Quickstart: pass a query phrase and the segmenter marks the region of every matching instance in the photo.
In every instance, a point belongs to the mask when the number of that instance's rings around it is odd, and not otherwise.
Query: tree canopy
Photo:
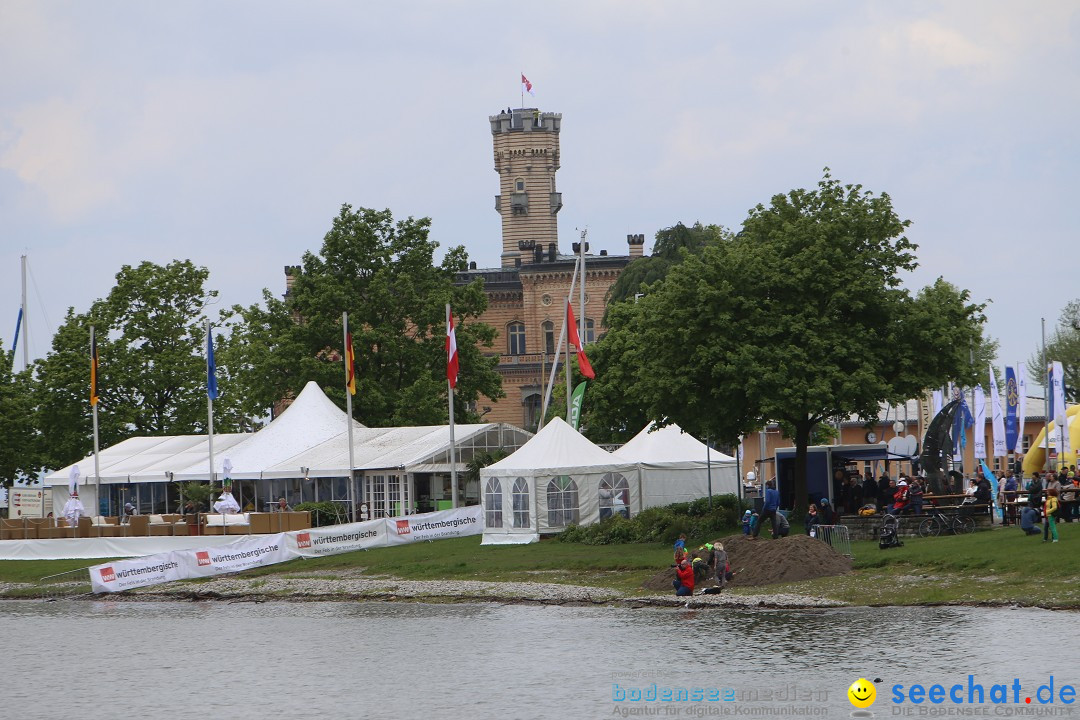
[[[291,287],[282,301],[265,291],[262,305],[232,308],[229,318],[232,334],[223,344],[222,357],[228,359],[230,378],[240,386],[249,415],[265,413],[278,399],[297,394],[308,380],[315,380],[338,404],[345,405],[342,314],[347,311],[356,360],[357,392],[353,402],[355,419],[372,426],[438,424],[447,422],[445,303],[450,303],[454,313],[461,374],[456,388],[458,421],[473,421],[479,419],[472,407],[480,394],[493,398],[502,397],[501,381],[495,369],[497,358],[483,358],[480,346],[491,347],[496,331],[483,323],[466,321],[479,316],[487,306],[480,281],[461,286],[454,285],[454,273],[467,264],[464,248],[451,248],[438,266],[433,259],[437,244],[428,238],[430,221],[426,218],[395,221],[389,210],[380,211],[343,205],[326,234],[319,254],[306,252],[299,267],[293,270]]]
[[[841,185],[827,173],[814,190],[796,189],[752,209],[739,234],[707,244],[700,255],[689,254],[638,301],[612,308],[610,331],[592,352],[598,377],[585,418],[591,434],[595,420],[605,434],[624,426],[639,429],[648,418],[677,423],[690,432],[728,443],[770,421],[791,425],[797,450],[795,502],[805,507],[805,450],[815,425],[828,418],[853,414],[872,419],[881,402],[897,403],[950,379],[969,383],[976,375],[969,356],[982,339],[983,307],[969,302],[969,295],[941,279],[913,297],[901,284],[901,274],[916,268],[915,247],[903,234],[909,223],[897,217],[888,194],[874,195],[858,185]]]
[[[1080,402],[1080,299],[1067,304],[1060,315],[1057,326],[1046,341],[1046,357],[1044,362],[1043,352],[1041,348],[1032,354],[1028,362],[1028,376],[1032,381],[1045,385],[1047,374],[1046,362],[1058,361],[1062,363],[1064,374],[1064,386],[1067,402]]]
[[[198,433],[207,432],[205,329],[208,307],[217,293],[204,288],[209,272],[185,259],[162,266],[149,262],[122,267],[107,298],[94,302],[87,313],[80,314],[71,309],[54,337],[51,351],[35,364],[34,422],[46,439],[40,452],[46,466],[56,468],[82,458],[92,450],[92,426],[89,399],[89,365],[90,325],[95,327],[98,353],[99,435],[102,448],[132,436]],[[237,398],[225,385],[215,405],[215,432],[237,431],[244,423],[237,411]]]

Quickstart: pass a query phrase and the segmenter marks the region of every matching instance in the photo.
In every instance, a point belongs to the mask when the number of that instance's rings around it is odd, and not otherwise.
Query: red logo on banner
[[[312,543],[309,533],[298,533],[296,537],[297,544],[298,548],[306,548],[311,547]]]
[[[397,534],[400,535],[410,534],[411,532],[408,520],[397,520],[396,523]]]
[[[100,569],[100,574],[102,582],[110,582],[115,581],[116,577],[115,572],[111,566]]]
[[[212,563],[208,551],[198,551],[196,554],[198,566],[211,565]]]

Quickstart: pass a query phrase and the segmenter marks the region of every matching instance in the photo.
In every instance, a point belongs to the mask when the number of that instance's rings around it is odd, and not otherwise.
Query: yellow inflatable
[[[1065,465],[1073,465],[1077,463],[1077,451],[1080,446],[1080,419],[1074,417],[1080,414],[1080,405],[1075,405],[1067,408],[1067,424],[1071,449],[1070,453],[1065,454],[1063,461],[1059,458],[1058,466]],[[1044,444],[1045,427],[1038,435],[1023,460],[1023,471],[1026,477],[1036,471],[1043,471],[1046,461]],[[1056,435],[1056,425],[1053,421],[1049,423],[1051,445],[1053,449]]]

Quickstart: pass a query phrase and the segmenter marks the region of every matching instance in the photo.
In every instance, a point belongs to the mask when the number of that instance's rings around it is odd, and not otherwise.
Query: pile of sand
[[[722,539],[734,576],[727,587],[746,587],[798,581],[845,574],[852,570],[852,561],[839,553],[822,541],[802,535],[772,540],[763,536],[751,541],[740,535],[733,535]],[[665,592],[671,591],[675,573],[674,568],[666,567],[644,583],[643,588]],[[711,582],[699,583],[698,587],[707,587],[715,583]]]

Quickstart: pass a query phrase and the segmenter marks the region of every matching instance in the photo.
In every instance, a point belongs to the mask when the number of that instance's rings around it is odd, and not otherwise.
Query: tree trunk
[[[794,487],[792,518],[804,518],[808,509],[807,470],[807,449],[813,426],[809,419],[804,419],[794,424],[796,453],[795,458]]]

